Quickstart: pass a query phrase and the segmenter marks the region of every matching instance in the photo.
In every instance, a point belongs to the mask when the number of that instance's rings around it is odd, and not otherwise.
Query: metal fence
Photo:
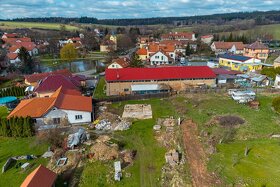
[[[107,98],[97,99],[93,98],[93,103],[106,102],[118,102],[122,101],[137,100],[147,99],[156,98],[164,98],[169,97],[173,94],[169,93],[156,93],[158,94],[153,94],[137,95],[130,95],[118,96],[114,96]]]

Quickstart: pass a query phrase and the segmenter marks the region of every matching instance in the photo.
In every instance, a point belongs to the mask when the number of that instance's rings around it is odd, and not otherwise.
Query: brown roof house
[[[28,100],[22,100],[16,108],[9,114],[8,118],[15,117],[25,117],[29,116],[33,118],[35,122],[36,127],[43,128],[47,128],[46,124],[47,125],[64,125],[73,124],[90,123],[92,120],[92,114],[93,110],[92,103],[92,99],[89,97],[82,96],[60,87],[52,96],[48,97],[27,99]]]
[[[243,54],[244,49],[245,45],[244,46],[243,42],[213,42],[211,45],[211,49],[216,55],[228,53],[237,54]]]
[[[57,178],[57,174],[52,171],[41,165],[39,165],[34,171],[29,174],[23,182],[20,187],[53,187],[55,186],[55,182]]]
[[[259,59],[263,61],[266,61],[267,57],[268,59],[269,51],[269,47],[259,41],[257,41],[249,45],[245,46],[244,51],[244,56],[255,58]]]
[[[110,69],[126,68],[129,67],[130,63],[130,59],[126,57],[122,57],[124,58],[119,58],[112,60],[112,63],[107,67]]]

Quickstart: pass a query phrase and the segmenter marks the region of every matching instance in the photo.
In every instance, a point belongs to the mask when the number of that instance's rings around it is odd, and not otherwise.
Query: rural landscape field
[[[0,9],[0,187],[54,187],[201,187],[278,187],[280,183],[279,157],[280,151],[280,19],[279,2],[275,0],[265,1],[221,1],[145,0],[141,1],[51,0],[46,1],[34,0],[25,2],[2,0]]]

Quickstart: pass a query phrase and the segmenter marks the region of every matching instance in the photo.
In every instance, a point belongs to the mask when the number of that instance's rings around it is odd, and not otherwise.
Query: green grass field
[[[95,92],[94,90],[94,95],[93,97],[97,99],[107,98],[105,97],[107,97],[105,92],[104,91],[106,83],[105,78],[106,77],[100,77],[100,78],[96,87]]]
[[[47,149],[47,145],[36,145],[35,143],[35,139],[34,137],[30,138],[6,138],[0,137],[0,168],[2,168],[7,159],[12,156],[17,156],[31,154],[36,155],[40,155],[44,153]],[[29,161],[24,161],[26,160],[21,161],[21,163],[30,162],[28,163],[34,165],[25,171],[24,171],[20,168],[17,169],[14,165],[10,168],[4,173],[0,173],[0,186],[10,187],[19,186],[23,181],[27,175],[31,172],[40,164],[46,165],[47,161],[47,160],[40,158],[41,159],[37,159]]]
[[[60,30],[62,24],[56,23],[44,23],[26,22],[16,22],[0,21],[0,29],[8,29],[25,28],[30,28],[28,29],[34,28],[50,30]],[[71,31],[79,30],[81,28],[75,27],[77,26],[65,25],[66,30]]]
[[[240,35],[244,34],[248,36],[248,37],[253,36],[259,36],[267,34],[271,34],[276,40],[280,40],[280,24],[274,24],[270,25],[266,25],[256,26],[255,28],[247,30],[243,30],[231,32],[236,35]],[[231,33],[229,32],[226,32],[222,33],[219,34],[223,35],[228,35]]]
[[[131,101],[111,104],[111,110],[121,115],[125,104],[151,104],[153,111],[153,119],[135,121],[129,130],[122,132],[117,132],[113,134],[113,137],[119,141],[123,142],[125,144],[125,148],[137,150],[137,155],[133,165],[124,169],[125,172],[131,173],[131,177],[129,178],[124,177],[120,182],[113,182],[113,162],[105,163],[96,162],[85,166],[81,179],[80,186],[84,187],[97,186],[125,186],[129,187],[134,186],[160,186],[160,181],[161,169],[165,162],[164,157],[166,150],[157,143],[154,137],[152,128],[155,123],[155,120],[160,117],[173,116],[177,116],[174,108],[168,100],[152,99],[151,100],[135,101]],[[111,180],[107,181],[108,175]]]
[[[208,166],[210,170],[216,172],[227,185],[237,185],[240,180],[242,184],[247,184],[250,186],[259,186],[263,185],[272,186],[277,186],[280,182],[279,176],[280,172],[279,168],[280,160],[278,156],[280,152],[280,140],[273,140],[269,138],[272,133],[280,134],[280,126],[279,115],[274,112],[271,107],[271,104],[273,96],[258,96],[258,100],[260,101],[260,110],[254,110],[247,106],[246,105],[238,104],[227,96],[215,95],[210,94],[206,96],[196,96],[191,99],[187,99],[188,117],[193,119],[198,124],[201,131],[205,131],[216,136],[222,133],[225,128],[218,125],[211,127],[206,126],[207,122],[215,116],[220,115],[234,115],[242,117],[247,122],[236,129],[236,133],[232,142],[219,144],[217,146],[217,152],[211,158]],[[249,155],[245,158],[244,152],[247,145],[250,150]],[[181,104],[185,101],[181,100]],[[207,140],[203,138],[204,142]]]

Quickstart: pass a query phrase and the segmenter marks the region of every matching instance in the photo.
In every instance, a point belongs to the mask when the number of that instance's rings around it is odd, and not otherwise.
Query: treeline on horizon
[[[55,23],[67,24],[72,23],[81,23],[109,25],[127,26],[132,25],[144,25],[167,24],[173,24],[177,22],[187,25],[197,23],[195,24],[208,23],[221,23],[239,19],[239,20],[254,19],[260,24],[265,24],[276,23],[280,22],[280,11],[265,11],[267,12],[259,11],[255,11],[253,12],[247,12],[227,13],[223,14],[203,15],[199,16],[179,17],[167,17],[145,18],[138,18],[132,19],[134,18],[124,19],[99,19],[92,17],[69,18],[61,17],[53,17],[31,18],[20,18],[5,20],[1,20],[4,21],[27,22]]]

